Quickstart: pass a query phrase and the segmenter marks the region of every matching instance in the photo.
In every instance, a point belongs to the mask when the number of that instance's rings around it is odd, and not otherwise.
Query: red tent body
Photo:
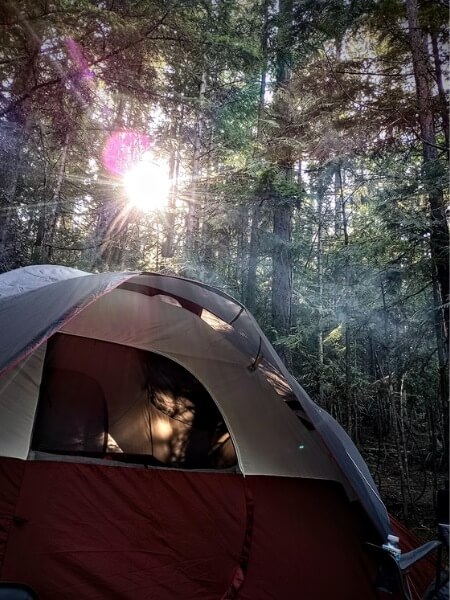
[[[236,597],[243,600],[314,599],[330,598],[352,600],[378,598],[373,587],[374,570],[361,548],[364,521],[355,514],[339,486],[327,482],[215,473],[188,473],[169,470],[137,470],[129,468],[55,462],[35,462],[1,459],[0,466],[0,552],[1,580],[26,582],[42,598],[53,600],[97,599],[101,598],[217,600]]]

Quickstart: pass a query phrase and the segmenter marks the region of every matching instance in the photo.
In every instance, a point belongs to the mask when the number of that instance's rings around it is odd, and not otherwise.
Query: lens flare
[[[135,165],[142,160],[146,153],[150,151],[152,144],[151,138],[146,134],[130,130],[117,131],[110,136],[106,142],[102,155],[103,163],[107,170],[114,175],[124,176]]]

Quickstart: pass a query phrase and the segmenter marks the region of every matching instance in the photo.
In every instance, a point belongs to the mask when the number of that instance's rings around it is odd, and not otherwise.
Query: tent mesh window
[[[129,463],[189,469],[222,469],[236,467],[237,461],[234,446],[221,414],[207,390],[190,372],[170,359],[154,353],[111,343],[56,333],[49,341],[46,356],[31,449],[36,452],[107,459]]]

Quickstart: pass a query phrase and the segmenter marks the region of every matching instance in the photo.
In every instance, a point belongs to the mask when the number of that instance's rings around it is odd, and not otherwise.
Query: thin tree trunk
[[[203,132],[204,106],[204,99],[206,88],[206,68],[204,67],[202,71],[201,79],[199,84],[198,103],[199,107],[197,112],[195,128],[193,154],[192,160],[190,197],[186,225],[186,244],[189,257],[191,261],[196,252],[198,245],[198,239],[200,224],[200,209],[201,205],[199,197],[198,186],[198,182],[200,175],[200,158]]]
[[[260,85],[257,120],[257,131],[256,138],[257,142],[261,142],[262,126],[262,122],[265,106],[265,101],[266,85],[268,65],[268,50],[269,28],[269,10],[272,4],[272,0],[265,0],[263,6],[263,23],[261,41],[262,65],[261,70]]]
[[[387,398],[390,415],[390,420],[394,434],[394,438],[400,477],[400,487],[402,500],[403,519],[407,520],[409,516],[409,508],[404,458],[403,456],[400,426],[400,417],[394,386],[394,376],[392,369],[389,342],[389,319],[385,288],[382,279],[380,284],[383,307],[384,333],[384,337],[386,350],[387,388]]]
[[[439,53],[438,40],[436,31],[431,31],[431,38],[433,57],[435,69],[435,76],[439,95],[440,105],[440,112],[442,127],[444,135],[446,147],[447,159],[449,156],[450,145],[449,142],[449,116],[447,99],[443,83],[442,67],[441,59]]]
[[[278,336],[287,336],[290,332],[291,318],[291,300],[292,296],[290,242],[291,242],[291,207],[289,203],[278,200],[274,208],[273,221],[274,244],[273,259],[272,284],[272,324]],[[284,344],[278,346],[278,351],[281,357],[289,368],[291,366],[292,358],[290,349]]]
[[[405,383],[406,375],[402,374],[400,382],[399,399],[399,429],[403,463],[406,493],[413,517],[415,517],[415,511],[411,488],[411,483],[409,473],[409,464],[407,448],[406,428],[405,424],[407,420],[407,397]]]
[[[292,279],[291,236],[292,201],[288,198],[274,197],[273,224],[273,235],[274,241],[272,261],[272,325],[278,337],[289,336],[291,325]],[[279,0],[279,24],[277,41],[276,80],[276,89],[277,119],[282,128],[287,124],[287,92],[291,77],[291,39],[293,0]],[[278,168],[288,183],[293,183],[293,164],[292,149],[287,146],[279,149]],[[281,343],[278,347],[280,356],[288,368],[292,368],[292,352],[289,346]]]
[[[350,291],[350,259],[348,253],[349,242],[348,221],[348,216],[346,210],[346,202],[344,196],[344,190],[342,170],[342,165],[338,163],[335,175],[335,184],[337,183],[339,194],[339,204],[341,211],[342,230],[344,238],[345,258],[345,273],[344,277],[345,293],[345,297],[343,309],[344,317],[343,325],[345,349],[345,381],[344,394],[347,417],[346,430],[351,437],[354,433],[356,411],[355,411],[352,387],[351,368],[351,339],[350,316],[350,308],[348,302]]]
[[[52,258],[53,253],[52,249],[57,227],[58,219],[61,213],[61,208],[60,199],[62,186],[64,181],[67,158],[67,154],[70,134],[66,133],[63,144],[57,176],[49,208],[46,217],[46,221],[48,221],[48,227],[44,226],[42,243],[40,249],[39,261],[45,264]]]
[[[443,449],[443,461],[442,468],[448,467],[449,453],[449,407],[448,403],[449,395],[448,349],[445,343],[444,322],[441,296],[439,287],[436,276],[433,276],[434,320],[437,348],[439,371],[439,386],[438,391],[439,407],[442,414],[443,432],[443,437],[442,441]]]
[[[318,204],[317,208],[318,216],[317,247],[317,266],[318,288],[318,336],[317,340],[318,344],[318,382],[319,402],[320,406],[324,406],[323,375],[324,377],[324,355],[323,332],[323,274],[324,276],[323,267],[323,202],[325,190],[321,187],[318,192]]]
[[[393,416],[397,457],[400,475],[400,485],[402,500],[403,517],[406,522],[409,517],[409,506],[407,490],[407,479],[402,448],[400,425],[400,417],[395,396],[391,374],[389,374],[389,381],[388,396]]]
[[[46,218],[47,204],[48,170],[48,161],[44,161],[43,170],[43,179],[41,200],[39,208],[39,214],[37,219],[36,234],[30,261],[34,264],[41,262],[41,256],[44,238]],[[42,125],[39,129],[40,135],[40,141],[43,149],[45,149],[45,140]]]
[[[183,107],[179,119],[178,116],[178,111],[172,125],[171,148],[169,163],[169,172],[170,188],[168,200],[166,236],[161,252],[162,257],[171,259],[174,255],[175,224],[176,208],[176,202],[178,191],[178,182],[180,163],[180,129],[179,124],[183,119]]]
[[[213,258],[213,242],[214,231],[211,223],[210,212],[206,209],[202,225],[201,240],[202,238],[202,262],[208,272],[212,272],[214,259]],[[207,158],[205,183],[204,200],[205,208],[213,205],[210,196],[210,179],[212,164],[212,159],[214,139],[214,131],[212,126],[211,126],[208,138]],[[245,220],[246,215],[244,215]]]
[[[249,253],[247,276],[245,291],[246,304],[250,311],[254,311],[256,303],[257,279],[257,270],[259,259],[259,227],[261,218],[260,214],[263,201],[256,199],[250,213],[250,230]],[[269,29],[268,25],[269,9],[273,0],[265,0],[263,7],[263,24],[261,40],[261,49],[263,60],[261,71],[257,121],[256,143],[255,147],[254,154],[261,141],[262,133],[262,122],[265,105],[266,84],[268,64],[268,45]]]
[[[260,214],[260,205],[255,202],[251,214],[250,238],[249,247],[249,255],[247,276],[246,289],[246,305],[251,312],[255,311],[256,301],[257,279],[257,269],[259,260],[259,236]]]
[[[336,237],[339,238],[342,232],[342,216],[343,212],[342,201],[342,193],[341,170],[341,166],[339,162],[335,171],[334,186],[335,190],[334,193],[335,204],[334,225],[334,232]]]
[[[438,481],[437,440],[438,429],[436,426],[436,407],[432,401],[427,408],[426,413],[428,418],[429,428],[428,432],[430,441],[431,453],[432,484],[433,507],[436,509],[436,495],[438,488]],[[428,456],[426,461],[428,461]]]

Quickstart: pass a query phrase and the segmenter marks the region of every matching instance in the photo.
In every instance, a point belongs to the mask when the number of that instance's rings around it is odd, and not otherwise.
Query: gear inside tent
[[[252,316],[231,296],[199,282],[158,274],[116,273],[89,274],[62,267],[27,267],[0,276],[0,581],[13,581],[28,586],[44,599],[117,598],[283,600],[337,598],[345,600],[379,598],[376,588],[377,564],[363,546],[383,543],[391,531],[390,519],[362,457],[340,426],[311,400],[287,371]]]

